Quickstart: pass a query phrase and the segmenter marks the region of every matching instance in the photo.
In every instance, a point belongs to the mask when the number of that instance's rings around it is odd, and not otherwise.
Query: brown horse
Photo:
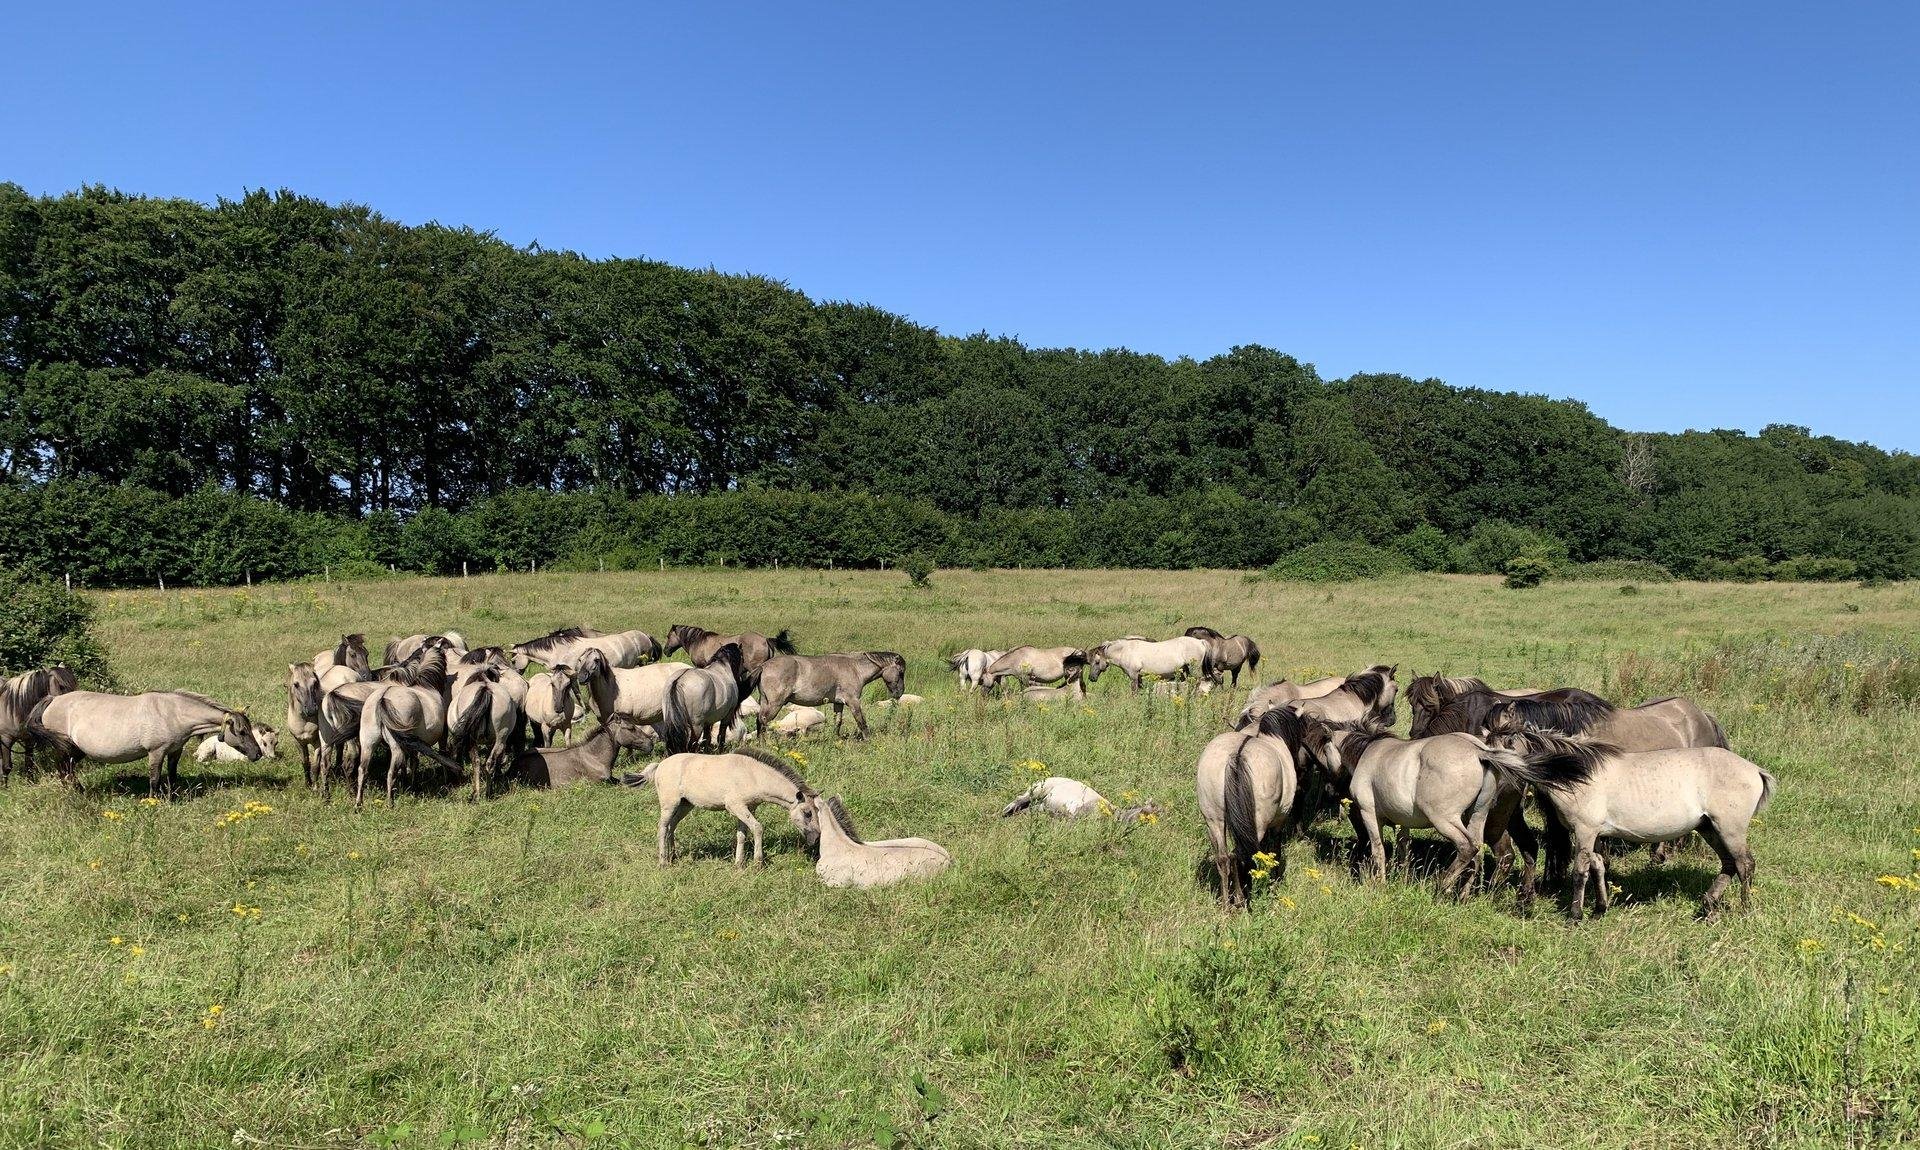
[[[1196,626],[1187,629],[1184,635],[1205,641],[1211,649],[1216,681],[1223,672],[1231,677],[1231,686],[1237,687],[1238,676],[1243,668],[1251,674],[1256,673],[1262,655],[1254,639],[1244,635],[1226,636],[1210,627]]]
[[[756,674],[756,688],[761,700],[755,737],[764,739],[770,720],[789,702],[815,706],[828,702],[834,709],[836,735],[840,732],[844,708],[851,707],[859,736],[864,737],[869,729],[860,699],[865,686],[877,678],[883,682],[890,695],[897,701],[904,692],[905,657],[893,652],[873,651],[857,653],[810,656],[783,654],[768,661]]]

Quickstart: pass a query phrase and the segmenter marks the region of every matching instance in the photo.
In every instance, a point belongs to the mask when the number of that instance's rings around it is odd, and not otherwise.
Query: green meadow
[[[956,865],[935,881],[867,893],[823,888],[778,811],[767,813],[769,866],[737,872],[728,817],[698,812],[681,824],[679,863],[655,863],[656,796],[644,789],[511,790],[476,805],[454,787],[357,810],[306,793],[294,749],[259,764],[183,765],[184,797],[146,804],[144,764],[88,768],[76,793],[47,774],[0,790],[0,1145],[311,1147],[1432,1147],[1877,1146],[1920,1141],[1920,647],[1920,586],[1564,583],[1510,591],[1489,577],[1423,576],[1328,587],[1248,581],[1236,572],[939,571],[924,590],[894,572],[701,570],[376,581],[97,595],[101,636],[127,689],[191,687],[283,727],[285,667],[358,630],[376,651],[392,635],[453,628],[475,643],[509,643],[561,626],[791,630],[803,652],[883,647],[905,653],[922,708],[876,718],[869,740],[802,740],[803,771],[824,793],[841,793],[868,837],[927,836],[948,846]],[[1752,836],[1759,867],[1752,908],[1701,923],[1695,907],[1717,864],[1701,845],[1657,869],[1641,851],[1614,860],[1614,911],[1575,927],[1549,898],[1522,917],[1508,888],[1458,904],[1434,898],[1428,849],[1380,885],[1351,876],[1346,826],[1326,821],[1290,844],[1287,874],[1242,916],[1222,913],[1206,874],[1191,768],[1239,702],[1132,697],[1116,674],[1081,704],[1034,705],[962,695],[940,656],[960,648],[1171,634],[1198,622],[1258,639],[1261,680],[1345,672],[1376,662],[1524,685],[1582,685],[1623,703],[1682,690],[1719,715],[1736,750],[1777,773],[1780,789]],[[1164,806],[1157,826],[995,818],[1040,769]]]

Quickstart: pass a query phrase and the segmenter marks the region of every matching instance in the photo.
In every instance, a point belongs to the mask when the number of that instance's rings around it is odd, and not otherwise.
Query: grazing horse
[[[693,669],[684,663],[657,663],[635,668],[615,668],[599,650],[589,649],[583,653],[576,667],[579,682],[586,686],[597,716],[603,722],[613,715],[623,715],[641,724],[659,724],[662,720],[666,688],[679,676]]]
[[[535,748],[522,751],[511,762],[511,775],[528,786],[558,788],[584,782],[610,782],[619,751],[623,749],[645,750],[654,746],[654,740],[642,727],[618,715],[596,728],[578,744],[563,748]]]
[[[464,667],[455,681],[446,714],[448,749],[456,762],[466,760],[471,764],[474,800],[486,798],[489,780],[498,775],[511,756],[520,749],[524,712],[502,675],[515,674],[508,668],[486,662],[471,670]],[[484,760],[479,753],[482,743],[488,748]]]
[[[735,867],[744,867],[746,841],[751,836],[754,862],[764,866],[763,829],[753,812],[756,807],[770,802],[786,808],[790,823],[802,832],[806,847],[810,850],[819,842],[818,824],[811,802],[816,793],[783,757],[751,749],[715,755],[683,753],[668,756],[625,781],[632,785],[654,784],[659,798],[658,858],[661,865],[669,865],[673,859],[675,827],[693,809],[726,810],[736,819]]]
[[[733,644],[740,649],[742,668],[748,672],[756,671],[777,655],[792,655],[798,652],[785,629],[771,638],[758,633],[746,632],[731,636],[718,634],[693,625],[676,624],[669,631],[664,649],[668,655],[684,647],[694,666],[706,666],[723,647]]]
[[[587,649],[599,650],[614,668],[632,668],[647,662],[658,662],[663,657],[660,643],[644,631],[630,630],[614,634],[607,634],[588,627],[569,627],[552,632],[542,637],[514,645],[511,649],[511,663],[514,670],[523,673],[531,662],[538,662],[550,669],[558,665],[576,665]]]
[[[806,803],[815,813],[819,828],[819,857],[814,870],[826,886],[865,889],[888,885],[911,878],[924,878],[939,874],[951,865],[951,855],[943,846],[921,837],[868,842],[861,838],[839,797],[834,795],[823,803],[812,797]]]
[[[860,738],[869,733],[861,698],[865,686],[878,678],[896,701],[904,694],[905,657],[888,651],[865,652],[816,656],[780,655],[766,662],[758,671],[757,686],[761,707],[756,735],[764,738],[769,717],[789,702],[815,706],[826,703],[833,705],[836,735],[841,732],[843,708],[851,707]]]
[[[1112,805],[1089,785],[1074,779],[1056,776],[1038,780],[1002,810],[1000,817],[1006,818],[1036,807],[1054,817],[1071,819],[1096,816],[1113,812]]]
[[[1582,920],[1589,877],[1596,884],[1597,914],[1610,907],[1604,855],[1595,848],[1601,834],[1641,843],[1662,843],[1697,830],[1717,853],[1723,867],[1703,897],[1701,917],[1714,917],[1729,883],[1738,878],[1743,910],[1748,903],[1755,862],[1746,840],[1752,820],[1767,804],[1777,784],[1773,774],[1723,747],[1687,747],[1635,752],[1520,727],[1512,716],[1502,716],[1492,741],[1558,765],[1561,778],[1536,784],[1536,795],[1571,832],[1575,853],[1570,917]]]
[[[1394,678],[1396,667],[1377,665],[1348,677],[1340,687],[1321,697],[1297,700],[1285,706],[1296,713],[1331,723],[1345,723],[1369,721],[1391,724],[1394,718],[1394,704],[1397,697],[1397,685]]]
[[[420,633],[390,641],[383,651],[383,662],[389,666],[409,662],[426,647],[436,645],[448,649],[455,658],[467,654],[468,648],[463,636],[459,632],[448,631],[437,635]]]
[[[1225,636],[1210,627],[1196,626],[1188,628],[1184,634],[1188,637],[1199,639],[1208,644],[1212,654],[1216,679],[1222,673],[1230,674],[1232,687],[1237,688],[1238,676],[1243,668],[1251,674],[1256,673],[1262,653],[1253,639],[1244,635]]]
[[[963,690],[974,690],[980,683],[981,678],[988,666],[1005,653],[1004,651],[973,648],[958,652],[949,658],[948,664],[951,669],[958,673]]]
[[[27,720],[39,703],[48,698],[76,690],[78,683],[76,674],[63,664],[18,674],[0,685],[0,783],[5,783],[14,769],[14,746],[19,742],[26,766],[32,768],[31,745],[22,739]]]
[[[564,663],[528,677],[528,693],[525,706],[527,716],[539,731],[539,745],[552,745],[556,732],[564,733],[567,745],[572,746],[571,729],[580,706],[574,692],[575,678],[573,668]]]
[[[1309,764],[1322,756],[1338,759],[1326,751],[1326,729],[1307,723],[1289,711],[1276,710],[1262,715],[1256,728],[1218,734],[1203,750],[1196,766],[1196,792],[1200,812],[1207,825],[1223,908],[1232,909],[1247,906],[1254,854],[1271,850],[1278,868],[1284,868],[1280,837],[1297,820],[1294,816],[1301,795],[1317,791]]]
[[[1134,693],[1141,691],[1143,674],[1166,677],[1177,675],[1190,684],[1214,677],[1215,671],[1210,644],[1204,640],[1188,636],[1159,641],[1130,636],[1097,645],[1086,652],[1088,680],[1096,681],[1109,665],[1119,668],[1127,677]]]
[[[1455,849],[1455,860],[1439,881],[1440,892],[1458,897],[1469,893],[1477,876],[1475,867],[1491,826],[1495,839],[1503,835],[1529,783],[1556,782],[1564,776],[1553,771],[1551,761],[1534,762],[1516,752],[1491,745],[1475,735],[1455,733],[1410,740],[1398,738],[1377,722],[1328,725],[1330,747],[1338,754],[1324,761],[1353,802],[1349,811],[1359,845],[1368,852],[1372,877],[1385,880],[1388,861],[1381,826],[1436,829]],[[1521,895],[1523,904],[1531,901],[1534,880],[1533,855],[1529,850]]]
[[[1024,689],[1036,683],[1062,683],[1083,673],[1088,664],[1087,651],[1071,647],[1039,648],[1031,646],[1020,646],[1008,651],[991,661],[976,680],[981,689],[991,692],[1003,679],[1012,678]]]
[[[332,668],[342,667],[353,673],[354,679],[364,679],[370,676],[371,670],[365,635],[356,633],[342,636],[340,642],[332,649],[316,653],[312,661],[312,666],[316,673],[323,675]]]
[[[248,761],[256,761],[263,755],[246,714],[203,695],[186,691],[161,691],[129,696],[87,691],[72,691],[43,699],[28,719],[27,731],[34,740],[56,748],[62,777],[70,783],[76,782],[76,764],[82,757],[106,763],[126,763],[145,756],[149,764],[149,794],[171,798],[178,783],[178,762],[187,740],[216,733]]]
[[[728,732],[739,708],[748,677],[742,666],[742,656],[739,647],[728,644],[715,653],[707,665],[690,668],[668,684],[663,701],[660,735],[669,753],[677,754],[691,751],[702,745],[715,744],[724,751]]]

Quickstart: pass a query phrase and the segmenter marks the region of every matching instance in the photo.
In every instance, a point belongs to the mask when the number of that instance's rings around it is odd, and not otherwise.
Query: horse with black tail
[[[26,767],[32,769],[31,744],[23,739],[27,720],[43,700],[78,689],[76,674],[63,664],[17,674],[0,687],[0,784],[10,777],[14,767],[14,746],[19,742]]]
[[[689,752],[705,745],[724,751],[729,727],[733,724],[751,675],[744,669],[741,648],[729,643],[713,654],[706,665],[688,669],[669,684],[664,695],[659,733],[670,755]]]
[[[1261,653],[1257,644],[1251,637],[1243,635],[1226,636],[1209,627],[1196,626],[1186,629],[1185,636],[1207,642],[1213,656],[1215,682],[1222,674],[1230,676],[1230,686],[1237,688],[1238,676],[1244,668],[1249,674],[1257,673]]]
[[[1246,907],[1257,853],[1268,852],[1274,856],[1273,869],[1283,871],[1282,833],[1296,823],[1295,814],[1303,795],[1318,792],[1318,782],[1309,764],[1338,756],[1329,750],[1325,727],[1307,723],[1291,712],[1275,711],[1264,714],[1252,729],[1230,731],[1215,737],[1202,752],[1196,768],[1196,794],[1211,842],[1213,862],[1219,876],[1221,906],[1230,909]]]

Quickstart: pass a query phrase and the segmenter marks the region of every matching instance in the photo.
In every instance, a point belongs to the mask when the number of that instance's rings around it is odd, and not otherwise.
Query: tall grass
[[[896,573],[725,572],[385,581],[201,594],[113,593],[98,601],[111,656],[131,687],[189,686],[276,716],[284,667],[359,629],[372,639],[450,625],[477,641],[511,641],[564,624],[792,628],[804,649],[899,648],[926,707],[881,719],[869,741],[804,741],[805,772],[876,835],[924,834],[949,846],[957,864],[936,882],[862,894],[820,887],[781,820],[769,821],[767,870],[735,872],[729,819],[698,813],[681,825],[679,865],[654,863],[655,796],[615,787],[464,802],[457,792],[408,794],[392,810],[321,805],[299,787],[297,761],[188,769],[189,798],[147,806],[135,770],[94,768],[79,795],[42,780],[0,792],[0,1144],[306,1146],[1430,1146],[1875,1145],[1919,1138],[1920,892],[1877,880],[1912,875],[1920,842],[1920,724],[1898,642],[1920,619],[1912,589],[1660,584],[1631,597],[1585,582],[1507,593],[1493,579],[1429,576],[1332,587],[1243,582],[1234,573],[940,572],[921,590]],[[1030,706],[957,694],[935,656],[960,647],[1170,632],[1200,621],[1261,640],[1264,678],[1349,670],[1378,661],[1511,683],[1584,685],[1620,700],[1684,689],[1721,715],[1735,747],[1778,773],[1782,788],[1754,835],[1760,870],[1753,910],[1704,925],[1692,913],[1714,865],[1703,851],[1655,869],[1638,853],[1611,868],[1623,894],[1606,918],[1571,928],[1547,908],[1523,918],[1505,893],[1457,906],[1434,899],[1425,862],[1381,885],[1351,878],[1343,829],[1329,823],[1290,847],[1287,876],[1241,917],[1222,915],[1205,881],[1191,764],[1236,701],[1134,698],[1104,680],[1085,704]],[[1160,801],[1166,817],[1149,828],[992,817],[1039,770]]]

